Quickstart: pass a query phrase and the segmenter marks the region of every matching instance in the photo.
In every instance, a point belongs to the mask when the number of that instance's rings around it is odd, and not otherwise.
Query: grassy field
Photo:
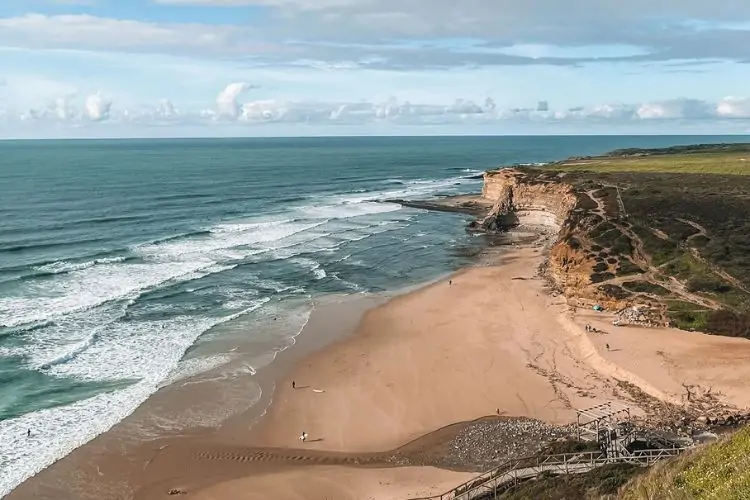
[[[628,157],[607,157],[584,159],[575,159],[549,165],[549,169],[596,172],[632,172],[708,174],[743,175],[750,175],[750,152],[723,152],[719,153],[695,153],[668,155],[655,155]]]
[[[744,428],[730,438],[725,439],[672,461],[666,462],[655,467],[649,473],[634,480],[626,486],[620,496],[620,500],[650,500],[654,499],[675,500],[727,500],[750,499],[750,428]]]

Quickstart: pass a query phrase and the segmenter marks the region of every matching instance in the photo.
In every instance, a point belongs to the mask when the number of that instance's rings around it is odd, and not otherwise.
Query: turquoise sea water
[[[542,162],[626,147],[652,147],[701,142],[740,142],[744,137],[601,137],[509,137],[361,138],[0,142],[0,495],[124,418],[164,383],[227,363],[232,353],[204,360],[195,349],[203,342],[239,332],[259,343],[258,359],[273,360],[273,351],[283,348],[304,323],[313,296],[326,293],[347,294],[388,290],[431,279],[467,263],[458,250],[474,243],[465,230],[465,216],[432,213],[376,202],[386,197],[417,198],[479,191],[482,181],[471,178],[483,170],[502,164]],[[269,318],[277,319],[273,340],[261,325]]]

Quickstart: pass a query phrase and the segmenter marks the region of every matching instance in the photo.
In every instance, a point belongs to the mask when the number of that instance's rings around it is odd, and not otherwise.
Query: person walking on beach
[[[31,432],[30,427],[27,431],[27,438],[31,437]]]
[[[304,430],[299,437],[300,441],[305,442],[307,439],[308,435]]]
[[[449,280],[449,285],[452,285],[452,280]]]
[[[293,389],[296,389],[296,384],[294,380],[291,383]]]
[[[610,350],[610,346],[607,342],[606,347],[606,349],[609,351]]]

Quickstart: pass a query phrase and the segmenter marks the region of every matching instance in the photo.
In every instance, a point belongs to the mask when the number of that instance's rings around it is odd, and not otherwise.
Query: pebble
[[[485,470],[508,460],[535,455],[551,442],[569,439],[575,436],[575,425],[559,426],[553,426],[537,420],[522,418],[507,418],[509,419],[480,421],[469,425],[450,441],[449,446],[453,453],[445,457],[446,465],[462,467],[469,467]]]

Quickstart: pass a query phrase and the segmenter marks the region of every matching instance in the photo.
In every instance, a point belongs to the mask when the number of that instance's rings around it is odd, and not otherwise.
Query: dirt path
[[[604,214],[603,201],[593,195],[594,189],[586,192],[597,204],[595,212],[603,217],[631,240],[633,249],[632,256],[632,262],[642,268],[645,272],[639,276],[616,277],[602,282],[602,284],[620,285],[626,281],[643,281],[661,286],[682,299],[708,309],[717,310],[725,308],[725,304],[714,300],[688,291],[683,283],[673,277],[669,277],[665,280],[658,280],[655,276],[662,275],[661,268],[669,264],[668,262],[659,266],[653,266],[645,251],[643,241],[634,231],[620,223],[617,219],[608,218]],[[750,293],[738,280],[718,269],[714,266],[711,270],[744,291]],[[678,219],[684,223],[690,225],[699,232],[691,236],[706,235],[706,229],[694,222],[684,219]],[[618,187],[618,202],[622,214],[626,213],[624,204]],[[658,237],[665,240],[670,238],[663,231],[653,230],[652,232]],[[697,250],[691,249],[701,262],[711,265],[697,254]],[[616,188],[618,186],[605,186]]]
[[[693,257],[701,263],[707,266],[712,272],[744,292],[750,294],[750,289],[744,285],[741,281],[707,260],[702,256],[697,248],[689,245],[689,242],[695,238],[700,237],[709,238],[706,228],[696,222],[682,218],[677,218],[676,220],[691,226],[697,230],[697,232],[686,239],[686,243]]]

